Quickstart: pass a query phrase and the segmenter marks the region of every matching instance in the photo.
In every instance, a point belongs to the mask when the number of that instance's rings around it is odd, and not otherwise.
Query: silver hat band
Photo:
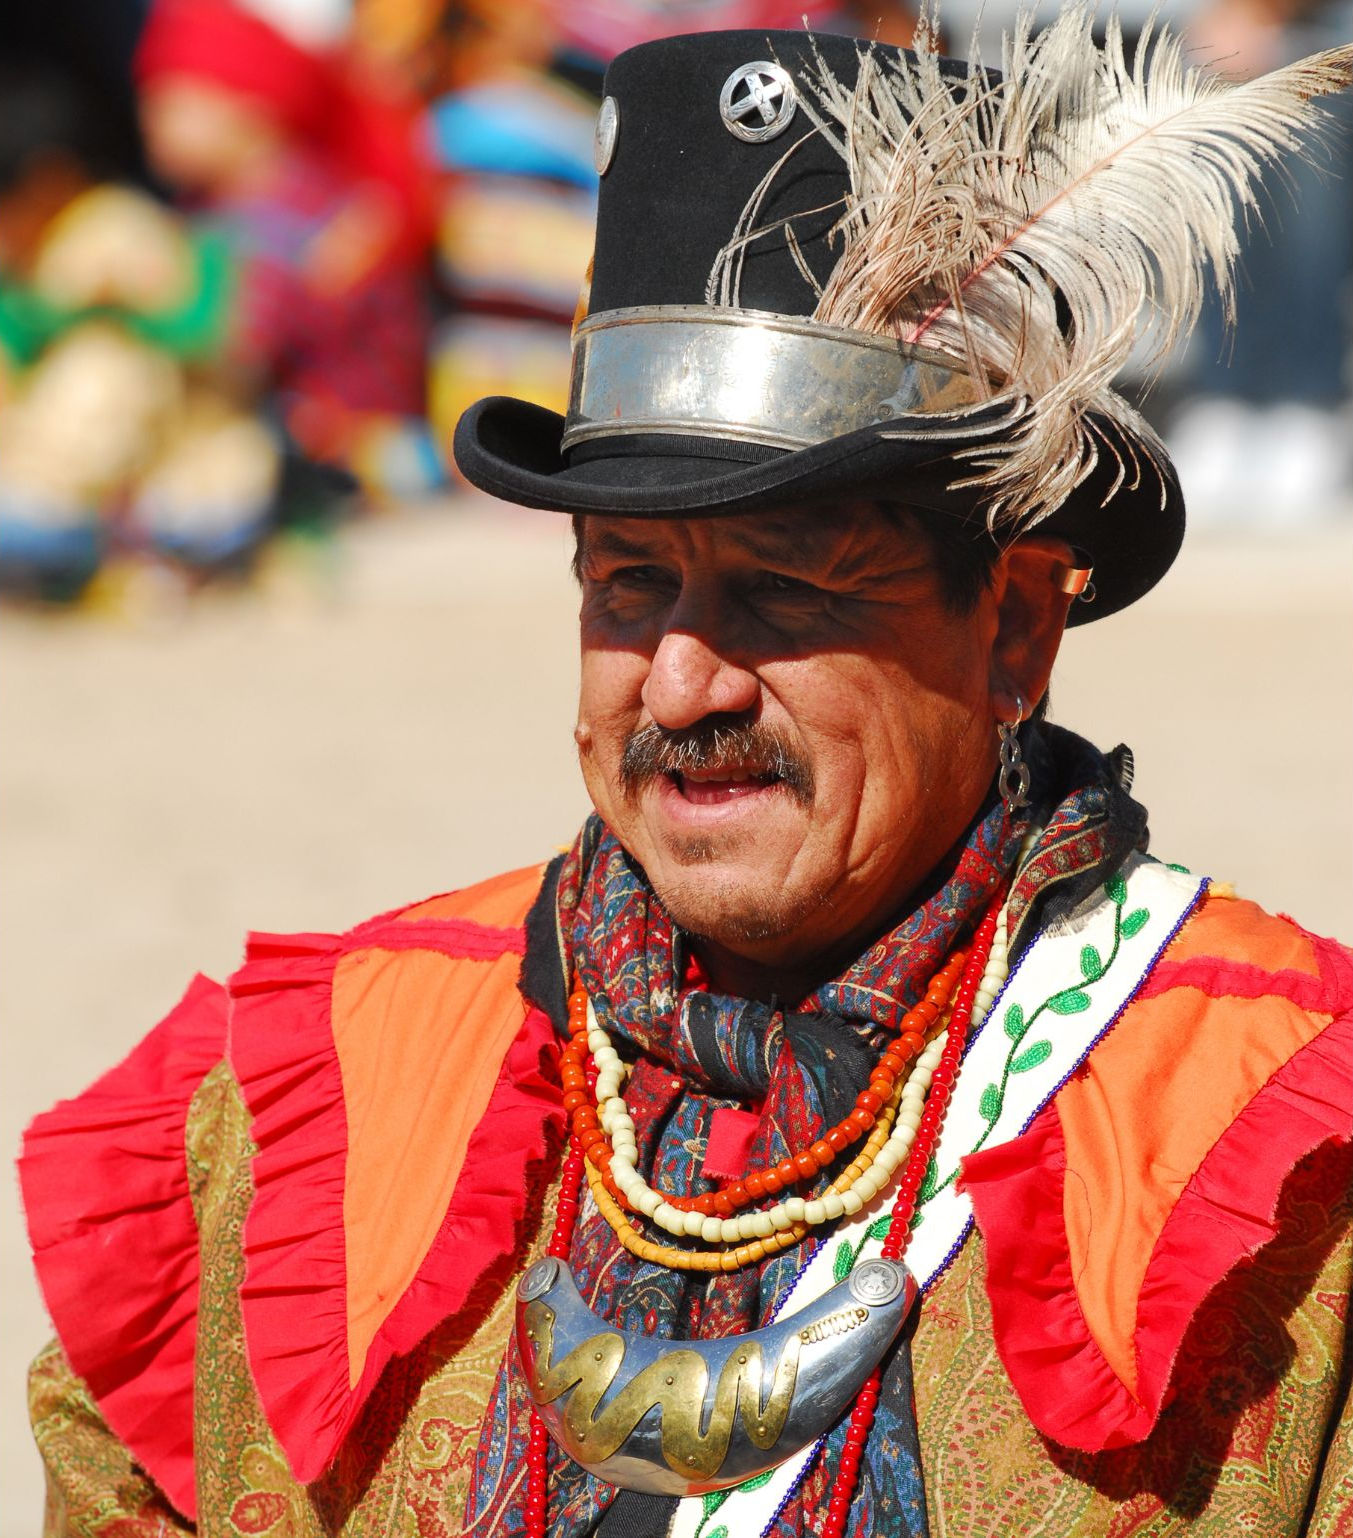
[[[674,306],[612,310],[587,318],[575,333],[569,408],[562,443],[565,450],[599,437],[656,432],[726,438],[797,450],[911,414],[952,411],[978,403],[980,397],[972,379],[941,354],[888,339],[759,311],[699,306]]]

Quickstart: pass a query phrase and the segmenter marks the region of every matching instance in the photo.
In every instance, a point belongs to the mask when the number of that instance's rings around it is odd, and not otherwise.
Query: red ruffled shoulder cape
[[[1295,1165],[1323,1144],[1353,1135],[1353,955],[1245,902],[1210,896],[1171,943],[1122,1019],[1022,1136],[964,1160],[963,1175],[986,1246],[987,1282],[998,1352],[1031,1419],[1042,1435],[1089,1453],[1139,1442],[1149,1435],[1171,1394],[1171,1376],[1185,1333],[1203,1301],[1236,1265],[1273,1238],[1280,1191]]]
[[[181,1002],[132,1054],[85,1093],[38,1118],[26,1134],[20,1176],[40,1284],[64,1348],[114,1430],[181,1513],[196,1516],[192,1421],[199,1246],[185,1162],[185,1125],[191,1099],[206,1073],[227,1055],[252,1116],[254,1198],[245,1229],[246,1276],[240,1299],[249,1358],[263,1408],[298,1480],[312,1481],[329,1465],[388,1361],[464,1306],[478,1277],[517,1246],[533,1179],[551,1167],[563,1130],[553,1028],[517,991],[526,916],[544,872],[537,866],[373,920],[343,935],[252,936],[244,965],[225,988],[199,977]]]
[[[227,999],[220,985],[198,975],[175,1008],[126,1059],[74,1100],[63,1102],[35,1120],[26,1135],[18,1170],[37,1272],[46,1303],[72,1367],[85,1381],[111,1427],[180,1510],[194,1516],[193,1445],[193,1381],[198,1289],[197,1230],[189,1188],[184,1134],[189,1101],[226,1046]]]

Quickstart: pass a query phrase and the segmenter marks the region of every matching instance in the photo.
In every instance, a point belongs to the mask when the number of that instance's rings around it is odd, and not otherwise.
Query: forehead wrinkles
[[[668,553],[716,559],[740,558],[752,563],[821,571],[842,577],[922,563],[926,547],[915,532],[903,529],[873,509],[854,506],[721,518],[678,520],[630,520],[589,517],[583,525],[582,553],[615,558],[648,559]]]

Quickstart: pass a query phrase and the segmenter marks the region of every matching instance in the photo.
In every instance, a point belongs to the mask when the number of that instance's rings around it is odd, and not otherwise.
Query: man
[[[543,1534],[1340,1533],[1353,1517],[1353,1457],[1345,1430],[1353,978],[1348,953],[1148,855],[1125,749],[1107,757],[1041,718],[1062,626],[1126,605],[1164,574],[1182,535],[1182,498],[1161,446],[1107,383],[1134,344],[1143,299],[1187,322],[1207,255],[1227,256],[1217,211],[1353,68],[1347,49],[1233,94],[1182,77],[1166,43],[1148,88],[1070,11],[1038,42],[1016,37],[1002,79],[839,39],[736,33],[672,40],[617,59],[598,128],[598,246],[567,421],[518,401],[484,401],[465,417],[456,445],[463,470],[486,490],[575,514],[583,605],[579,756],[597,814],[556,861],[377,918],[344,935],[258,936],[227,990],[201,979],[130,1060],[30,1131],[22,1171],[41,1280],[62,1341],[33,1370],[34,1422],[53,1481],[53,1532]]]

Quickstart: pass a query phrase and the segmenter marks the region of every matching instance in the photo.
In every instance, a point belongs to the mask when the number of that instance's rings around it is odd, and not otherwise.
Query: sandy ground
[[[238,960],[243,929],[330,928],[544,855],[568,839],[586,808],[569,735],[576,668],[565,521],[470,503],[378,521],[353,532],[328,577],[279,572],[259,590],[131,620],[10,615],[0,618],[0,808],[3,812],[3,1146],[13,1149],[29,1116],[89,1083],[166,1010],[196,968],[222,975]],[[1054,716],[1107,746],[1125,739],[1137,752],[1139,793],[1152,810],[1155,848],[1325,932],[1353,936],[1353,519],[1315,533],[1241,540],[1197,539],[1162,589],[1129,612],[1070,635],[1054,683]],[[12,1178],[0,1212],[0,1278],[6,1310],[0,1366],[0,1538],[29,1538],[40,1530],[41,1476],[23,1416],[22,1367],[48,1331],[28,1265]]]

